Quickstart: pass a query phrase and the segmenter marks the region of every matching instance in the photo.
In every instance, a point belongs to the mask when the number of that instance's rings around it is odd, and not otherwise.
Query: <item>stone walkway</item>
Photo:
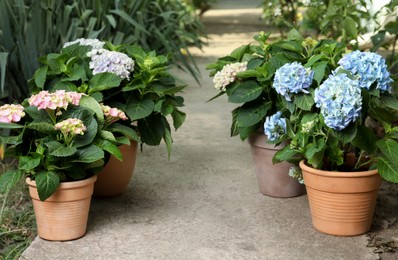
[[[249,41],[261,25],[237,25],[242,31],[228,34],[227,28],[233,27],[233,13],[225,11],[224,16],[219,19],[213,18],[224,13],[219,10],[207,12],[203,18],[210,34],[209,46],[205,47],[203,52],[194,52],[202,77],[200,87],[189,75],[180,73],[176,74],[189,84],[184,94],[186,106],[184,110],[188,115],[185,125],[175,133],[172,157],[168,161],[165,146],[154,147],[144,146],[143,152],[139,153],[132,183],[123,195],[112,199],[93,199],[87,233],[83,238],[68,242],[50,242],[37,238],[24,253],[21,259],[174,259],[321,259],[379,259],[367,246],[367,236],[349,237],[334,237],[317,232],[311,225],[310,215],[306,196],[288,199],[280,199],[264,196],[259,192],[252,162],[249,145],[238,138],[229,136],[231,118],[230,111],[235,107],[223,97],[208,103],[206,101],[217,94],[205,68],[207,64],[228,53],[233,49]],[[247,20],[242,13],[239,18],[246,21],[259,15],[259,10],[246,11]],[[225,18],[225,23],[216,23]]]

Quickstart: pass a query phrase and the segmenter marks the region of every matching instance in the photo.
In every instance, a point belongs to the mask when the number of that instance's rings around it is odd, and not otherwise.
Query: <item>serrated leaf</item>
[[[109,131],[101,130],[99,134],[100,134],[100,137],[106,140],[111,141],[116,141],[116,139],[113,133]]]
[[[100,105],[96,99],[94,97],[88,96],[83,95],[80,100],[79,102],[79,106],[87,108],[91,110],[95,113],[97,117],[100,122],[104,121],[104,116],[103,111]]]
[[[114,74],[110,73],[98,73],[91,78],[88,84],[89,84],[88,94],[91,94],[95,92],[99,92],[105,90],[111,89],[120,85],[122,78]]]
[[[233,51],[232,52],[229,56],[234,58],[238,61],[240,61],[245,53],[246,53],[249,48],[249,45],[244,45],[239,47]]]
[[[165,133],[163,138],[165,142],[167,150],[168,156],[169,160],[170,158],[171,152],[173,140],[172,139],[171,133],[169,129],[167,128],[165,128]]]
[[[395,110],[398,110],[398,100],[391,96],[381,96],[381,101],[388,107]]]
[[[47,171],[49,172],[41,171],[43,172],[39,172],[35,177],[35,180],[39,197],[41,201],[45,201],[48,198],[55,192],[59,185],[60,181],[59,175],[56,173],[52,171]]]
[[[352,141],[351,143],[355,146],[371,154],[376,150],[376,137],[373,131],[366,127],[362,125],[358,125],[357,132],[355,137]]]
[[[129,127],[123,125],[118,123],[113,123],[109,129],[110,131],[120,133],[127,137],[127,138],[140,142],[140,138],[137,133],[133,128]]]
[[[17,129],[22,128],[25,126],[21,125],[14,123],[8,123],[0,122],[0,129]]]
[[[186,117],[186,113],[183,112],[177,109],[175,109],[171,114],[173,121],[173,125],[175,130],[179,129],[183,124],[185,121]]]
[[[46,81],[47,74],[48,68],[47,66],[42,66],[44,67],[40,67],[35,73],[34,76],[34,80],[37,87],[41,89],[44,89],[44,85]]]
[[[274,158],[273,156],[272,161],[274,164],[279,162],[286,161],[292,162],[296,162],[300,160],[300,154],[296,151],[290,148],[291,147],[287,145],[282,149],[275,153]]]
[[[162,116],[159,114],[153,114],[148,117],[140,120],[139,120],[137,125],[141,137],[141,141],[146,144],[155,146],[160,144],[161,141],[164,135],[165,128],[162,122]]]
[[[350,125],[341,131],[334,131],[336,138],[337,138],[344,144],[346,144],[350,142],[354,139],[357,134],[357,128],[355,124],[352,124]]]
[[[40,158],[34,158],[30,156],[20,156],[19,159],[19,169],[27,171],[29,171],[33,169],[39,165],[40,163]]]
[[[60,146],[51,152],[50,155],[58,157],[67,157],[72,155],[76,153],[77,149],[76,147],[70,147]]]
[[[323,78],[325,77],[326,67],[328,63],[327,61],[323,61],[316,63],[313,67],[314,74],[314,78],[317,82],[319,86],[320,85]]]
[[[239,107],[237,111],[237,115],[236,119],[238,128],[239,127],[246,127],[251,126],[259,122],[264,119],[272,105],[272,102],[265,102],[254,106],[246,105]]]
[[[234,103],[243,103],[251,101],[255,99],[261,95],[263,89],[261,85],[260,85],[254,81],[245,81],[245,82],[238,84],[240,83],[237,84],[235,89],[230,95],[228,98],[228,101]]]
[[[378,146],[380,150],[387,159],[393,162],[396,162],[398,159],[398,144],[396,141],[389,139],[387,140],[380,140],[377,142],[377,146]]]
[[[377,166],[378,172],[384,180],[395,183],[398,183],[398,165],[397,165],[391,161],[386,158],[380,157],[379,159],[378,157]]]
[[[301,109],[306,111],[310,111],[315,102],[311,94],[300,94],[296,96],[295,95],[294,102],[297,106],[297,107],[301,108]]]
[[[144,118],[148,116],[153,112],[155,103],[150,99],[143,99],[141,100],[130,98],[127,103],[126,109],[126,113],[130,118],[132,121]]]
[[[121,161],[123,160],[121,151],[120,150],[118,146],[111,142],[106,140],[104,140],[100,142],[99,141],[98,145],[100,148],[108,152],[112,155],[117,159]]]
[[[77,150],[76,154],[78,158],[73,160],[72,162],[91,163],[101,159],[104,158],[104,151],[100,148],[95,145],[90,145],[87,147],[81,148],[78,150]]]
[[[37,131],[49,134],[54,133],[56,131],[54,127],[55,126],[46,122],[33,122],[29,124],[28,123],[27,128],[37,130]]]

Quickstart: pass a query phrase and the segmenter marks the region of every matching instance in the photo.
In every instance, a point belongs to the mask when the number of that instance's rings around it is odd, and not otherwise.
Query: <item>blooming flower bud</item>
[[[227,86],[231,83],[235,81],[237,73],[242,72],[247,70],[247,62],[242,62],[244,63],[238,63],[228,64],[223,67],[221,71],[218,71],[215,75],[213,79],[213,83],[215,84],[215,88],[220,90],[221,91],[225,91]]]
[[[297,179],[300,184],[304,184],[304,180],[300,169],[298,167],[292,166],[289,170],[289,176],[290,176]]]
[[[120,119],[125,120],[127,120],[128,119],[124,112],[123,111],[116,108],[112,108],[106,105],[100,104],[101,107],[105,116],[109,122],[114,122]]]
[[[64,133],[70,133],[73,135],[83,135],[86,130],[86,127],[80,119],[74,118],[68,118],[58,123],[54,126],[56,130],[59,130]]]
[[[25,116],[24,107],[21,105],[10,104],[6,104],[0,107],[0,122],[9,123],[18,122],[22,119],[21,118]]]

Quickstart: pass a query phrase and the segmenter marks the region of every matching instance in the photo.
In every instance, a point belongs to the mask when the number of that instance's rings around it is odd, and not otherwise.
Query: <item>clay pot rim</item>
[[[316,169],[309,166],[305,163],[306,159],[305,161],[304,159],[300,161],[299,165],[301,169],[315,175],[331,177],[342,178],[355,178],[360,177],[371,176],[379,173],[377,169],[365,171],[343,172],[345,171],[331,171]]]
[[[95,182],[97,178],[97,176],[96,174],[86,179],[75,181],[65,182],[61,182],[58,187],[66,190],[67,189],[72,189],[83,186],[88,185]],[[36,182],[29,177],[27,177],[25,181],[29,186],[37,188],[36,183]]]

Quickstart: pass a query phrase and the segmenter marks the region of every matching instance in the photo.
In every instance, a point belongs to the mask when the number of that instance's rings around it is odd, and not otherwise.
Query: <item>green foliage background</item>
[[[171,54],[173,63],[179,67],[188,71],[197,79],[198,70],[189,52],[188,47],[193,46],[200,48],[203,43],[200,37],[204,35],[203,26],[191,7],[182,1],[176,0],[156,0],[152,1],[138,0],[99,1],[71,0],[64,1],[50,0],[43,1],[35,0],[1,0],[0,8],[0,102],[19,101],[27,96],[29,92],[27,82],[39,66],[37,58],[48,53],[59,51],[64,43],[79,38],[96,38],[116,44],[138,44],[147,49],[154,50],[159,54]]]

